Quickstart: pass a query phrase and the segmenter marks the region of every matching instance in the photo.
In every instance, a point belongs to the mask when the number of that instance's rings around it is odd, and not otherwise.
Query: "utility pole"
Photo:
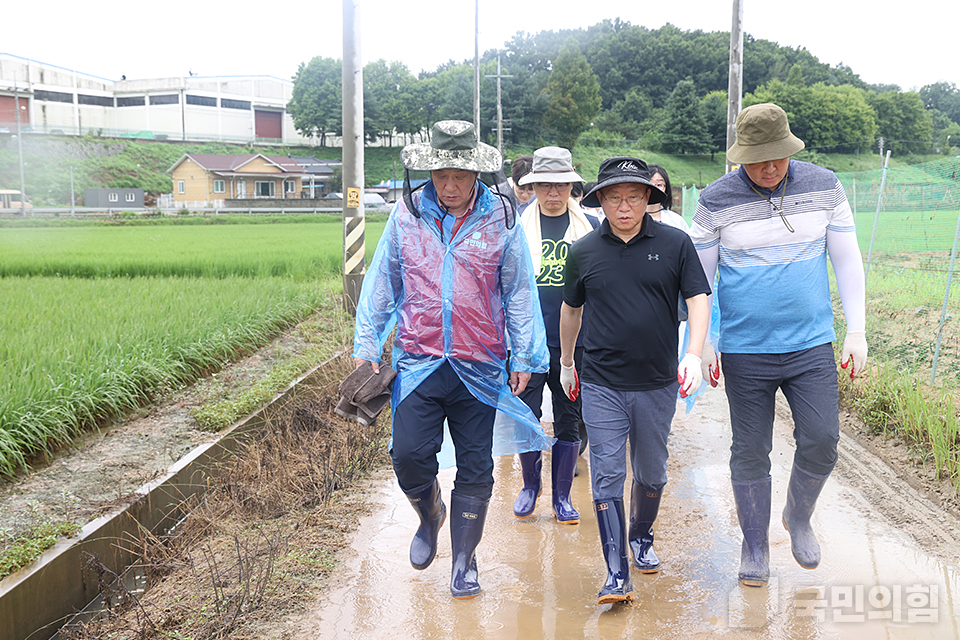
[[[502,156],[503,153],[503,122],[502,113],[501,90],[501,78],[512,78],[512,75],[503,75],[501,71],[501,59],[498,53],[497,64],[497,72],[496,76],[488,75],[484,77],[497,78],[497,147]]]
[[[475,134],[478,141],[480,140],[480,84],[479,61],[479,0],[475,0],[475,46],[474,69],[474,116]]]
[[[18,147],[19,169],[21,216],[25,216],[25,205],[26,199],[23,158],[21,121],[17,77],[15,72],[14,85],[17,138]]]
[[[346,308],[351,314],[355,314],[362,285],[365,267],[364,220],[364,201],[363,197],[364,171],[363,88],[363,80],[360,47],[360,13],[356,0],[343,0],[343,52],[342,85],[343,102],[342,111],[343,135],[343,220],[344,236],[343,281],[344,301]]]
[[[743,38],[742,28],[744,12],[742,0],[733,0],[733,11],[730,44],[728,92],[728,104],[726,146],[727,151],[736,141],[736,119],[741,109],[742,103]],[[729,160],[725,160],[725,172],[729,173],[732,169],[732,165]]]

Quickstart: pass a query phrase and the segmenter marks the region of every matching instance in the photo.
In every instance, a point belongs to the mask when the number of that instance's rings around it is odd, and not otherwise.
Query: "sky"
[[[3,9],[4,28],[0,51],[113,80],[185,76],[268,75],[291,80],[299,64],[317,56],[342,58],[342,0],[322,0],[318,3],[274,6],[273,14],[205,0],[171,0],[161,3],[47,0],[41,13],[57,17],[47,21],[30,2],[11,2]],[[908,91],[943,80],[960,86],[960,54],[955,41],[960,17],[960,3],[955,0],[916,0],[894,3],[890,0],[808,0],[802,3],[743,1],[743,33],[793,48],[804,47],[825,64],[845,64],[869,84],[895,84]],[[654,29],[669,22],[683,30],[730,31],[733,0],[670,0],[655,2],[600,0],[564,4],[549,0],[479,0],[479,51],[500,48],[517,33],[585,27],[613,18]],[[361,37],[360,52],[364,64],[379,59],[403,62],[415,74],[447,62],[474,59],[475,2],[470,0],[355,0],[360,12]]]

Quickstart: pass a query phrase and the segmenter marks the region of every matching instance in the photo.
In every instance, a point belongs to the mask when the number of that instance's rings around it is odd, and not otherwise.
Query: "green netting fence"
[[[923,382],[956,388],[960,379],[960,259],[957,255],[960,230],[960,158],[948,158],[933,162],[875,171],[838,174],[854,212],[858,238],[867,273],[867,330],[870,356],[899,371]],[[698,194],[696,187],[684,187],[683,214],[688,221],[692,220]],[[842,314],[838,313],[838,324],[842,324]],[[840,309],[839,300],[835,300],[835,308]],[[843,335],[842,325],[837,334]]]

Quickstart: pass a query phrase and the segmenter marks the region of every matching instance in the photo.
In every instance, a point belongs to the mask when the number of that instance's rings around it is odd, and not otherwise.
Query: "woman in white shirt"
[[[663,202],[647,206],[647,212],[654,220],[682,230],[689,234],[691,229],[682,216],[671,211],[672,203],[672,191],[669,177],[665,169],[661,166],[653,164],[648,164],[648,169],[652,172],[651,183],[658,187],[667,194]]]

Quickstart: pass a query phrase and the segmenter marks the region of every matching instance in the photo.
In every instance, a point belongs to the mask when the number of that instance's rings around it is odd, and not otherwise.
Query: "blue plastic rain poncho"
[[[544,434],[531,410],[510,391],[506,366],[508,335],[510,343],[510,369],[519,372],[547,372],[549,355],[530,255],[520,225],[507,229],[502,201],[478,181],[475,205],[451,239],[448,231],[441,232],[442,211],[432,181],[412,196],[421,217],[413,216],[402,199],[397,202],[389,218],[371,264],[365,276],[356,315],[353,357],[379,362],[383,345],[394,326],[398,328],[393,350],[393,365],[397,373],[391,400],[393,410],[446,360],[475,398],[498,410],[494,431],[493,456],[550,448],[556,440]],[[449,466],[449,459],[441,453],[441,466]]]

